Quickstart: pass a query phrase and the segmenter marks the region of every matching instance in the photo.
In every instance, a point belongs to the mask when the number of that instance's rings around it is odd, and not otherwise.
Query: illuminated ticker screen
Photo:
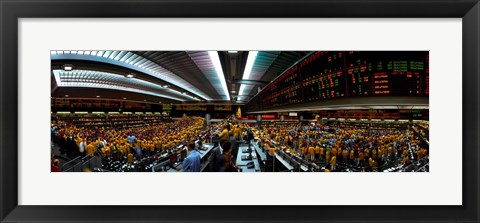
[[[424,51],[318,51],[306,57],[287,70],[268,85],[247,104],[248,110],[255,110],[292,104],[320,101],[344,97],[372,96],[381,95],[410,96],[425,96],[429,94],[429,51]]]

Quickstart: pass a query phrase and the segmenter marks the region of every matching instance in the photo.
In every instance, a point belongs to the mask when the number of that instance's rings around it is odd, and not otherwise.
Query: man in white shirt
[[[107,146],[107,141],[103,138],[102,137],[101,142],[104,148],[105,147]]]
[[[85,154],[85,149],[87,145],[86,140],[86,138],[83,138],[79,145],[79,152],[80,156],[84,156]]]

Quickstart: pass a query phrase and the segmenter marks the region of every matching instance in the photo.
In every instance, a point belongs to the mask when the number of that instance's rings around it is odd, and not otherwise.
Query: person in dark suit
[[[246,140],[248,144],[252,139],[254,139],[253,133],[251,129],[249,128],[248,127],[246,135]]]
[[[220,169],[219,163],[218,162],[220,159],[223,153],[223,148],[226,147],[231,147],[231,146],[230,142],[222,140],[221,140],[218,146],[212,149],[212,151],[208,159],[210,172],[218,172]]]
[[[232,153],[233,149],[232,150],[232,145],[228,143],[227,143],[223,145],[223,151],[222,155],[219,156],[217,164],[218,164],[218,171],[221,172],[238,172],[238,169],[234,162]]]
[[[74,154],[78,151],[78,148],[75,141],[74,140],[72,135],[71,135],[67,137],[65,147],[66,145],[66,149],[67,157],[72,158],[76,157],[75,156]]]

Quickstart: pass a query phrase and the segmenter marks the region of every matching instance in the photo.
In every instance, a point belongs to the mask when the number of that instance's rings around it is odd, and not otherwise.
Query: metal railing
[[[92,171],[93,171],[94,168],[101,168],[102,166],[101,159],[102,158],[94,154],[97,152],[95,151],[89,154],[88,154],[84,157],[80,157],[80,156],[64,164],[61,168],[63,172],[80,172],[84,171],[88,169]]]
[[[65,163],[61,166],[61,170],[64,172],[72,168],[79,163],[81,163],[81,158],[83,157],[79,156]]]

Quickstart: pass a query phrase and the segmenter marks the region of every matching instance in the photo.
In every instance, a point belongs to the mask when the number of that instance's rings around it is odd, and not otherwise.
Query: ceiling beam
[[[263,86],[269,83],[268,81],[252,80],[247,80],[237,79],[233,81],[235,82],[233,83],[237,84],[254,85],[259,85]]]

